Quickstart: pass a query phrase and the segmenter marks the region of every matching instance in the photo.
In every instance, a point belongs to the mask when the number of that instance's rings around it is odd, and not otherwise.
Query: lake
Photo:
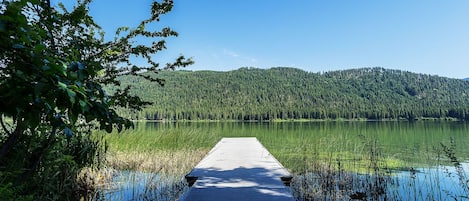
[[[298,167],[297,156],[313,152],[328,153],[333,152],[337,154],[342,153],[345,158],[347,153],[366,154],[367,150],[362,150],[367,142],[375,141],[382,157],[396,159],[408,165],[432,165],[438,161],[427,160],[438,156],[441,143],[449,145],[452,138],[456,145],[456,153],[462,162],[469,159],[469,124],[465,122],[427,121],[410,122],[404,121],[326,121],[322,122],[294,122],[260,123],[222,122],[216,122],[194,123],[190,122],[180,123],[160,123],[150,122],[136,125],[148,131],[154,131],[160,129],[191,129],[198,130],[201,134],[209,133],[218,137],[257,137],[266,148],[288,168],[296,171]]]
[[[175,139],[174,143],[183,144],[173,146],[204,146],[210,148],[222,137],[257,137],[262,144],[288,169],[303,180],[299,183],[303,186],[297,188],[296,196],[302,199],[322,199],[321,194],[328,194],[325,198],[336,199],[342,199],[360,192],[368,193],[368,198],[387,199],[395,200],[406,199],[412,199],[416,200],[457,198],[464,199],[468,196],[467,164],[469,157],[469,124],[464,122],[446,121],[418,121],[414,122],[400,121],[320,121],[318,122],[271,122],[257,123],[235,122],[199,122],[161,123],[155,122],[137,123],[137,132],[154,133],[161,135],[171,135],[173,130],[194,131],[202,138],[195,140],[192,145],[190,140]],[[318,182],[330,183],[330,186],[319,185]],[[381,189],[386,189],[386,196],[381,193],[372,193],[385,191]],[[204,138],[209,139],[206,143],[202,142]],[[352,181],[344,185],[342,181]],[[324,172],[331,174],[324,177]],[[308,183],[307,187],[302,185]],[[327,180],[331,176],[331,181]]]

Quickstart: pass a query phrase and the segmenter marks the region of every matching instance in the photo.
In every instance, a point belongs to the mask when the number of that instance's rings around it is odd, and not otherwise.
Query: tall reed
[[[95,184],[99,183],[102,191],[94,194],[94,199],[129,200],[173,200],[188,187],[183,178],[206,154],[215,143],[219,140],[218,136],[211,133],[205,133],[192,129],[183,129],[167,128],[155,129],[150,132],[138,126],[136,130],[129,130],[122,133],[114,133],[109,135],[105,135],[105,140],[109,147],[106,156],[106,167],[94,172],[87,172],[86,175],[100,175],[103,170],[114,170],[111,179],[95,181],[86,177],[89,183]],[[102,135],[97,132],[96,135]]]
[[[107,167],[119,170],[115,176],[119,177],[127,174],[125,170],[132,170],[135,174],[127,177],[131,186],[123,187],[116,184],[121,181],[108,182],[108,190],[119,192],[114,200],[126,200],[128,193],[123,189],[130,189],[132,198],[138,200],[149,200],[153,199],[168,200],[174,200],[183,191],[188,189],[182,177],[193,168],[218,141],[223,136],[234,136],[257,137],[266,148],[286,167],[294,174],[291,187],[294,194],[298,200],[347,200],[352,199],[375,200],[428,200],[463,199],[467,198],[467,177],[457,176],[467,171],[467,167],[458,156],[453,160],[456,150],[453,145],[446,143],[434,149],[426,149],[425,154],[419,153],[420,159],[405,160],[410,156],[401,156],[394,153],[384,152],[379,140],[371,135],[331,135],[313,138],[311,133],[303,132],[290,135],[275,131],[285,128],[275,125],[268,125],[273,127],[268,134],[248,124],[235,131],[225,133],[223,129],[216,129],[210,124],[199,126],[179,126],[175,124],[170,126],[166,125],[148,129],[141,126],[134,130],[118,134],[106,135],[106,140],[109,145],[109,150],[107,156]],[[435,162],[427,166],[422,165],[418,160]],[[447,189],[460,189],[455,191]],[[220,125],[228,127],[232,125]],[[466,181],[466,186],[462,185]]]
[[[330,149],[326,144],[322,144],[326,150],[330,151],[326,157],[317,157],[316,148],[313,152],[303,151],[305,168],[299,172],[295,172],[292,182],[292,191],[297,200],[412,200],[464,200],[469,199],[469,181],[467,175],[469,165],[460,161],[455,152],[456,146],[452,139],[448,145],[443,143],[431,153],[427,155],[427,160],[436,160],[434,164],[418,168],[409,167],[401,163],[399,167],[388,157],[382,155],[379,143],[376,139],[370,139],[364,136],[359,136],[362,141],[359,150],[364,151],[360,157],[349,158],[346,154],[340,154],[340,148]]]

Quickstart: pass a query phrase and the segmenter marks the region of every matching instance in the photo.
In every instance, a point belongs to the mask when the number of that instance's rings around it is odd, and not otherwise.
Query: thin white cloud
[[[233,51],[227,49],[223,49],[223,54],[229,56],[236,58],[238,58],[240,55],[237,53]]]
[[[222,51],[222,55],[228,56],[232,58],[235,63],[241,65],[253,65],[258,63],[258,59],[240,54],[234,51],[224,48]]]

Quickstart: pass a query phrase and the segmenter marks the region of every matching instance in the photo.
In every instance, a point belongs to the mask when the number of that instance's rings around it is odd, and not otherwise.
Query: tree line
[[[127,110],[118,110],[121,114],[133,119],[162,120],[228,120],[251,121],[265,121],[279,119],[368,119],[372,120],[395,119],[403,119],[414,120],[420,118],[456,118],[462,120],[469,120],[469,81],[462,80],[376,67],[315,73],[293,68],[279,67],[268,69],[246,68],[225,72],[207,71],[178,71],[167,73],[163,72],[158,75],[166,79],[164,87],[147,82],[140,78],[125,76],[120,78],[123,86],[132,85],[132,92],[147,101],[156,103],[139,112],[134,112]]]

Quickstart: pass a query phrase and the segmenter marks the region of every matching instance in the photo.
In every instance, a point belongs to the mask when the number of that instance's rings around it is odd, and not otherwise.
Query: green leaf
[[[39,4],[40,1],[38,0],[27,0],[30,2],[28,3],[35,4]]]
[[[85,113],[83,112],[87,111],[87,105],[88,105],[86,101],[80,100],[79,99],[79,104],[81,107],[82,112]]]
[[[59,81],[58,80],[58,85],[60,89],[65,90],[67,89],[67,85]]]
[[[69,97],[69,99],[72,104],[72,106],[75,102],[76,97],[76,93],[72,90],[67,88],[67,93]]]
[[[71,89],[75,91],[75,93],[77,93],[81,95],[85,98],[87,97],[84,87],[79,87],[83,85],[82,84],[81,82],[75,82],[75,85],[68,86],[71,88]]]
[[[34,50],[37,52],[40,52],[46,49],[46,46],[42,44],[38,44],[34,46]]]
[[[62,63],[62,68],[59,70],[61,70],[61,74],[64,76],[67,76],[67,71],[68,65],[66,63]]]

